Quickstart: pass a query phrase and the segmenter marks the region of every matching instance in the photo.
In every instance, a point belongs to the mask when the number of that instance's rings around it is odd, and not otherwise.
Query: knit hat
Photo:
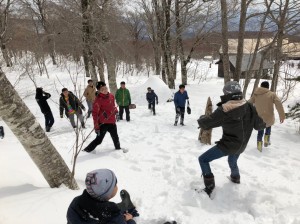
[[[85,180],[86,188],[86,189],[90,196],[91,196],[96,199],[103,201],[108,200],[112,194],[117,182],[117,179],[113,171],[112,171],[108,169],[97,169],[99,170],[95,170],[88,173]]]
[[[226,95],[230,94],[241,93],[242,91],[241,92],[241,87],[237,81],[228,81],[225,85],[223,89],[223,93]]]
[[[267,81],[265,81],[261,83],[261,87],[269,89],[269,82]]]
[[[105,82],[101,81],[99,81],[98,83],[97,81],[96,88],[98,90],[100,90],[101,87],[106,86]]]

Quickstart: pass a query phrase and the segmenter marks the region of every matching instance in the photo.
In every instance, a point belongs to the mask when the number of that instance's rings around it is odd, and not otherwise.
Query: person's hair
[[[148,87],[147,89],[148,91],[151,90],[151,87]]]
[[[125,82],[123,80],[120,84],[122,85],[123,83],[125,86]]]
[[[99,81],[98,83],[97,81],[96,88],[98,90],[102,89],[101,88],[101,87],[106,86],[105,82],[101,81]]]
[[[90,78],[88,81],[88,85],[90,82],[93,82],[92,78],[91,80]]]
[[[62,91],[63,92],[68,91],[68,89],[67,88],[63,88]]]
[[[269,89],[269,82],[267,81],[265,81],[261,83],[261,87]]]
[[[185,85],[181,84],[180,86],[179,84],[179,89],[185,88]]]

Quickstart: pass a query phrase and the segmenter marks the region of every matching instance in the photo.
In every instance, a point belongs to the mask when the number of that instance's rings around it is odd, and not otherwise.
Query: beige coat
[[[92,102],[95,100],[95,96],[96,90],[94,86],[92,87],[88,85],[85,90],[84,93],[85,94],[83,94],[87,101]]]
[[[259,116],[263,119],[266,124],[267,128],[271,126],[275,123],[274,108],[273,104],[275,104],[275,106],[278,112],[281,121],[285,119],[285,113],[282,104],[279,99],[275,93],[266,88],[260,87],[258,87],[254,92],[254,93],[249,102],[254,104],[254,106],[255,106]]]

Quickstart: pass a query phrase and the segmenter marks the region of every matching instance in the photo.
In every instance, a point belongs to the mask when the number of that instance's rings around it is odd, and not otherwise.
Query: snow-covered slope
[[[241,174],[241,185],[235,185],[228,181],[229,169],[226,158],[212,162],[211,166],[216,179],[216,197],[211,201],[206,195],[198,194],[193,189],[203,187],[198,157],[210,147],[202,145],[197,141],[199,131],[196,120],[204,112],[207,96],[211,97],[214,105],[219,101],[219,97],[222,93],[223,80],[216,77],[216,67],[207,70],[210,78],[198,84],[198,80],[192,81],[186,88],[189,94],[192,111],[192,115],[186,115],[185,127],[174,127],[174,104],[161,101],[157,107],[157,116],[153,116],[144,104],[146,89],[150,83],[161,100],[168,93],[160,93],[161,85],[154,86],[156,82],[147,83],[148,76],[126,78],[127,86],[137,100],[138,107],[131,111],[132,122],[121,121],[117,124],[122,147],[130,148],[127,154],[114,150],[111,138],[107,135],[102,145],[98,146],[95,154],[80,153],[76,171],[76,179],[81,189],[77,191],[70,190],[63,186],[56,189],[51,189],[18,141],[1,120],[0,125],[5,126],[6,136],[0,141],[0,224],[65,224],[67,208],[72,199],[83,191],[85,175],[89,171],[99,168],[110,168],[117,174],[119,189],[127,189],[131,194],[141,216],[136,222],[143,224],[161,223],[165,220],[175,219],[182,224],[217,224],[221,223],[232,224],[250,223],[261,224],[300,224],[300,171],[300,138],[296,131],[295,121],[287,120],[282,124],[277,121],[272,130],[272,145],[261,152],[256,150],[256,132],[254,131],[245,152],[241,156],[238,162]],[[49,66],[50,78],[35,76],[37,83],[52,94],[50,104],[56,121],[52,130],[48,135],[67,164],[71,167],[72,151],[75,136],[69,123],[66,119],[59,118],[58,105],[59,91],[63,85],[74,91],[68,74],[63,70]],[[44,119],[34,99],[35,89],[33,83],[26,77],[22,77],[16,88],[43,127]],[[221,127],[213,130],[212,142],[217,141],[222,135]],[[17,72],[7,71],[8,78],[14,83],[17,78]],[[81,91],[85,87],[83,75],[78,80]],[[88,119],[86,133],[92,129],[92,120]],[[292,97],[299,97],[299,87]],[[118,195],[112,200],[117,202],[121,200]],[[87,144],[95,137],[88,138]],[[118,76],[118,81],[123,79]]]

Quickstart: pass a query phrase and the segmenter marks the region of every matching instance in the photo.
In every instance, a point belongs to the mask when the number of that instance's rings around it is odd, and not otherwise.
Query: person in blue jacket
[[[132,215],[128,213],[122,214],[116,203],[108,201],[115,196],[118,190],[117,183],[117,179],[113,171],[106,169],[98,169],[88,173],[85,180],[86,188],[80,196],[74,198],[69,207],[67,211],[67,224],[135,224],[137,223],[134,220]]]
[[[147,90],[148,91],[146,95],[146,98],[148,102],[148,109],[151,110],[152,108],[153,114],[154,115],[156,115],[155,106],[155,101],[157,105],[158,103],[158,98],[155,92],[153,92],[155,91],[150,88],[152,87],[148,87]]]
[[[185,92],[185,85],[181,84],[180,86],[179,84],[179,91],[176,92],[174,97],[174,101],[176,114],[174,126],[177,126],[178,121],[180,115],[180,125],[184,126],[184,118],[185,110],[186,100],[190,99],[189,98],[187,92],[186,90]]]

